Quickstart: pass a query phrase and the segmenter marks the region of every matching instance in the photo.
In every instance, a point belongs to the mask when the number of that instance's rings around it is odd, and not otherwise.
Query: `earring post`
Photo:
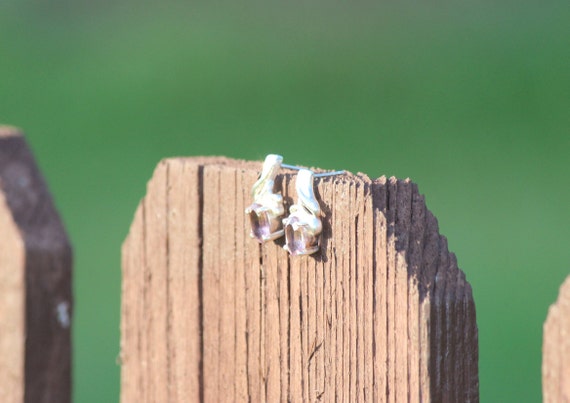
[[[297,166],[286,164],[281,164],[281,167],[295,170],[298,170],[303,169]]]
[[[320,177],[333,176],[340,175],[346,173],[345,169],[340,171],[337,171],[321,173],[314,174],[314,177]]]

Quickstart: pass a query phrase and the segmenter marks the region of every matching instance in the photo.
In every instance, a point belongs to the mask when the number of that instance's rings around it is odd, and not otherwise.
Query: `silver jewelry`
[[[296,181],[296,189],[298,198],[297,203],[290,207],[290,215],[283,220],[286,243],[284,247],[291,255],[307,255],[312,254],[318,251],[320,246],[320,235],[322,231],[322,223],[320,219],[321,211],[320,206],[315,197],[314,190],[314,178],[319,177],[337,175],[345,173],[345,171],[340,171],[318,174],[306,169],[301,169],[298,174]]]
[[[260,176],[253,186],[251,191],[253,202],[250,206],[245,209],[245,213],[249,216],[251,224],[251,229],[250,236],[261,243],[276,239],[284,235],[282,217],[285,212],[282,195],[278,193],[274,193],[274,186],[275,178],[282,167],[299,170],[300,168],[282,163],[284,157],[274,154],[270,154],[266,156]]]

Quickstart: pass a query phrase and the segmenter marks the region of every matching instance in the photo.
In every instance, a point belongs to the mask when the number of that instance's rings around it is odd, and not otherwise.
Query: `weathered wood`
[[[71,247],[48,190],[22,134],[16,129],[2,126],[0,130],[0,354],[0,402],[69,402],[71,398],[71,268],[72,264]]]
[[[122,402],[166,401],[438,401],[478,402],[478,340],[472,291],[431,214],[413,182],[382,177],[374,181],[362,174],[318,179],[314,188],[325,215],[321,251],[314,255],[292,258],[282,249],[283,239],[261,245],[249,238],[249,222],[243,211],[251,202],[250,191],[262,164],[219,158],[180,158],[163,160],[157,167],[123,247],[122,350]],[[294,172],[285,170],[276,180],[288,207],[295,200]]]
[[[570,402],[570,275],[561,286],[557,301],[550,306],[543,330],[543,352],[542,373],[543,401],[546,403],[565,402]]]

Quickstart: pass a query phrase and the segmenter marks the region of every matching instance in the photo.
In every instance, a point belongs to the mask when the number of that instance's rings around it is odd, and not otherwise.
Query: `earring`
[[[307,255],[315,253],[320,248],[320,235],[322,231],[322,223],[320,219],[321,211],[319,204],[315,197],[313,182],[315,177],[322,177],[342,174],[346,171],[338,171],[329,173],[315,174],[311,171],[306,169],[301,169],[298,174],[296,181],[296,189],[298,197],[297,203],[290,207],[290,215],[283,220],[286,243],[284,247],[291,255]]]
[[[300,168],[282,163],[283,157],[279,155],[269,154],[265,159],[260,177],[253,186],[251,192],[254,203],[245,209],[245,213],[249,216],[251,224],[251,229],[250,236],[261,243],[276,239],[284,235],[281,218],[285,212],[282,195],[278,193],[274,193],[274,182],[278,172],[282,167],[299,170]]]

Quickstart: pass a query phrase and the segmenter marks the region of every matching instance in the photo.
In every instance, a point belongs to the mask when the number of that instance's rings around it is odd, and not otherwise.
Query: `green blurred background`
[[[570,271],[570,190],[568,184],[570,141],[570,3],[566,0],[503,3],[454,1],[387,3],[320,1],[207,3],[111,1],[92,2],[0,0],[0,123],[22,126],[46,176],[75,247],[74,392],[76,402],[117,402],[120,369],[116,362],[119,351],[120,246],[155,165],[163,157],[179,155],[221,155],[256,160],[273,151],[285,156],[286,162],[363,172],[371,176],[392,175],[416,180],[474,289],[480,336],[480,386],[482,402],[535,402],[541,399],[541,350],[542,324],[564,278]]]

